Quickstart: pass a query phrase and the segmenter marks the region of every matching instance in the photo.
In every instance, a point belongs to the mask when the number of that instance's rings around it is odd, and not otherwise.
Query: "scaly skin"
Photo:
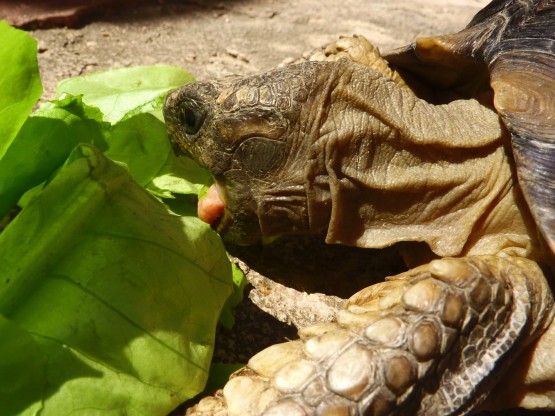
[[[491,256],[436,260],[369,289],[372,293],[362,293],[352,299],[350,306],[338,315],[337,322],[303,329],[300,333],[301,340],[275,345],[253,357],[246,368],[236,373],[223,390],[214,397],[204,399],[186,415],[286,416],[331,414],[338,415],[381,415],[392,414],[445,415],[466,414],[479,405],[491,388],[509,368],[510,361],[543,331],[552,318],[553,298],[541,271],[535,263],[522,259],[505,259]]]

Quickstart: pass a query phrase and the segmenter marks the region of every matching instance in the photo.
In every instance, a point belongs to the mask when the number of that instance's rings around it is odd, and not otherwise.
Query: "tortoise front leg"
[[[378,48],[369,41],[363,35],[354,35],[351,37],[342,37],[336,41],[331,43],[320,50],[311,55],[307,60],[316,61],[336,61],[340,59],[348,59],[356,63],[358,63],[373,69],[377,70],[388,78],[394,81],[400,85],[406,86],[405,82],[397,71],[393,70],[382,56]]]
[[[525,347],[539,336],[549,324],[553,316],[553,299],[545,277],[536,263],[523,259],[479,256],[456,259],[437,260],[365,289],[351,298],[349,306],[338,314],[337,322],[310,327],[300,331],[301,340],[275,345],[255,355],[244,369],[236,373],[217,396],[202,400],[188,415],[344,415],[422,414],[431,415],[466,414],[481,403],[503,372]]]

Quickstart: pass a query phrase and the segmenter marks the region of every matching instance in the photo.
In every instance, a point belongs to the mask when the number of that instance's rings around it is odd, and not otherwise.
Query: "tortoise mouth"
[[[219,184],[215,181],[209,188],[205,195],[199,199],[197,210],[199,218],[210,225],[216,227],[220,223],[225,211],[225,204],[224,199],[222,196],[223,193]]]
[[[262,237],[261,227],[257,213],[256,207],[253,206],[253,199],[250,194],[243,195],[244,189],[235,187],[234,184],[228,184],[227,182],[215,181],[209,188],[205,195],[200,198],[198,202],[197,210],[198,218],[210,225],[222,238],[227,243],[244,246],[257,243]]]

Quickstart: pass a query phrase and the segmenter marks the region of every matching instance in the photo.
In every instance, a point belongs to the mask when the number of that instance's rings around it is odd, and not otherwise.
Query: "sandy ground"
[[[363,34],[385,51],[408,43],[417,36],[430,35],[455,31],[463,27],[474,13],[488,2],[484,0],[415,0],[395,2],[384,0],[359,1],[353,0],[243,0],[227,1],[199,0],[130,8],[123,14],[92,23],[80,29],[55,29],[32,31],[33,35],[39,39],[41,69],[47,96],[51,96],[56,82],[67,77],[115,67],[138,65],[163,64],[177,65],[189,71],[199,79],[203,79],[232,74],[249,74],[270,69],[288,57],[294,57],[328,43],[342,35]]]
[[[195,0],[178,3],[154,4],[129,8],[121,15],[107,17],[78,29],[60,29],[38,30],[31,32],[39,41],[39,58],[46,98],[52,97],[57,81],[68,77],[116,67],[158,64],[176,65],[190,72],[199,80],[234,74],[246,75],[271,69],[280,63],[331,42],[342,35],[362,34],[375,43],[383,51],[408,44],[416,37],[452,32],[462,29],[478,9],[486,5],[487,0],[341,0],[240,0],[230,1]],[[251,291],[251,298],[260,306],[283,321],[304,325],[309,322],[327,318],[341,302],[340,298],[316,295],[316,299],[308,299],[302,292],[320,292],[345,298],[354,291],[401,269],[399,256],[392,249],[382,253],[325,246],[318,241],[305,239],[281,242],[273,246],[244,249],[230,247],[231,252],[244,260],[243,266],[258,289]],[[237,312],[239,322],[234,332],[220,331],[216,355],[220,361],[241,361],[268,344],[295,336],[294,328],[280,323],[247,300]],[[295,292],[289,292],[285,286],[295,287]]]

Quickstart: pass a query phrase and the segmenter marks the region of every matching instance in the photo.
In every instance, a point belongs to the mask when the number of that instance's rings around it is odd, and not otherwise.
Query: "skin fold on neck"
[[[388,246],[401,241],[424,241],[437,256],[449,256],[502,253],[530,257],[535,257],[536,243],[528,211],[515,178],[512,157],[507,147],[507,135],[496,113],[474,100],[458,100],[442,105],[433,105],[416,97],[412,92],[371,69],[345,61],[338,62],[323,98],[329,105],[319,107],[326,113],[318,116],[322,121],[308,156],[307,179],[308,210],[311,226],[317,228],[328,221],[326,242],[377,248]]]

